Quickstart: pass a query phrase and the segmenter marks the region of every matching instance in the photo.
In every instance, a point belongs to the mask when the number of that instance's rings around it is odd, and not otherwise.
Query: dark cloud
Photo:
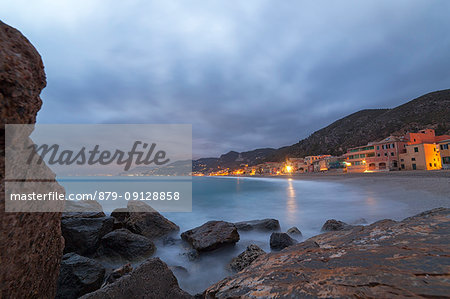
[[[48,85],[43,94],[44,105],[37,118],[40,123],[193,123],[194,156],[216,156],[229,150],[243,151],[259,147],[277,147],[294,143],[335,120],[360,109],[393,107],[428,92],[450,87],[450,38],[448,34],[450,3],[446,1],[235,1],[193,1],[125,1],[113,3],[105,1],[90,1],[82,6],[78,1],[44,3],[23,1],[0,4],[2,20],[21,30],[36,46],[42,55],[46,66]]]

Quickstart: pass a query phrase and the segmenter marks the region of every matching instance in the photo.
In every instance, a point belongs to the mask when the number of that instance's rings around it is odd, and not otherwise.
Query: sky
[[[295,143],[340,118],[362,109],[395,107],[428,92],[450,88],[450,1],[408,0],[339,1],[213,0],[136,1],[74,0],[62,1],[2,0],[0,4],[0,20],[20,30],[32,42],[43,58],[48,82],[41,96],[44,103],[36,121],[43,124],[98,124],[121,123],[192,124],[194,158],[218,156],[231,150],[243,151],[264,147],[279,147]]]

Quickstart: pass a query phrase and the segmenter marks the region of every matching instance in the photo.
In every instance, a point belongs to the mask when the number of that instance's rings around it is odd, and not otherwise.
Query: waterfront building
[[[444,169],[450,169],[450,139],[446,139],[439,142],[438,143],[441,160],[443,170]]]
[[[406,153],[400,155],[401,163],[401,169],[408,170],[437,170],[442,168],[441,157],[439,151],[439,146],[434,143],[422,143],[418,144],[410,144],[406,145]]]

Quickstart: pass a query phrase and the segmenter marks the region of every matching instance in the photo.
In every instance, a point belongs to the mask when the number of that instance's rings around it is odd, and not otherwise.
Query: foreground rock
[[[118,229],[120,230],[115,230],[105,235],[101,240],[101,245],[99,249],[99,255],[113,259],[122,259],[128,261],[135,261],[151,255],[155,252],[156,247],[151,240],[143,236],[135,234],[125,229]]]
[[[58,288],[56,298],[67,299],[75,299],[87,293],[95,291],[101,287],[105,273],[105,268],[100,264],[94,260],[72,253],[68,253],[63,256],[61,264],[60,273],[58,281]]]
[[[130,201],[128,204],[127,208],[117,209],[113,211],[112,216],[122,223],[124,228],[126,228],[134,233],[142,235],[150,239],[155,239],[179,231],[179,227],[174,223],[167,219],[148,205],[142,202]]]
[[[322,232],[335,231],[347,230],[352,228],[352,226],[347,224],[347,223],[333,219],[330,219],[325,222],[321,229]]]
[[[36,116],[42,104],[40,93],[46,84],[43,62],[39,54],[30,42],[17,30],[0,21],[0,112],[2,120],[1,129],[2,136],[0,140],[1,147],[0,164],[1,173],[0,196],[0,256],[1,264],[0,271],[1,291],[0,298],[54,298],[56,293],[56,286],[64,242],[61,236],[60,221],[60,213],[5,213],[5,137],[4,124],[35,124]],[[43,178],[52,179],[45,185],[49,188],[44,192],[53,191],[64,193],[64,189],[54,181],[54,173],[42,163],[42,167],[36,167],[33,171]],[[37,193],[44,193],[43,190],[32,190]],[[12,165],[15,161],[9,160]]]
[[[64,213],[62,214],[62,218],[100,218],[106,216],[103,210],[101,205],[96,201],[66,201],[64,208]]]
[[[109,273],[105,280],[103,285],[101,286],[103,287],[109,284],[113,283],[121,277],[128,274],[132,272],[133,268],[130,263],[124,265],[123,266],[113,270],[111,273]]]
[[[106,286],[92,293],[86,294],[82,298],[86,299],[107,298],[111,299],[134,298],[192,298],[192,296],[180,289],[176,278],[165,263],[164,263],[158,258],[152,258],[145,262],[133,271],[129,275],[125,275],[113,283]]]
[[[237,230],[236,226],[232,223],[227,222],[223,221],[209,221],[201,226],[187,231],[181,234],[181,238],[189,243],[198,251],[209,251],[228,245],[233,245],[239,241],[240,237]]]
[[[270,245],[271,249],[276,250],[280,250],[297,243],[297,241],[292,238],[286,233],[272,233],[270,237]]]
[[[264,250],[257,246],[258,245],[250,244],[245,251],[241,253],[238,257],[233,258],[229,265],[232,270],[236,272],[238,272],[249,266],[250,264],[260,256],[265,254]]]
[[[397,222],[390,220],[377,222],[367,226],[354,227],[350,230],[321,234],[304,242],[290,247],[278,253],[270,253],[257,259],[247,268],[235,275],[227,278],[208,288],[205,292],[207,298],[253,297],[265,298],[269,297],[286,298],[313,298],[317,297],[328,298],[389,298],[422,297],[435,298],[448,296],[449,285],[448,278],[450,259],[448,254],[450,246],[450,209],[440,208]]]
[[[258,220],[244,221],[235,223],[235,226],[239,229],[237,230],[246,231],[254,230],[265,231],[276,231],[280,230],[280,225],[277,219],[263,219],[262,220]]]
[[[62,227],[62,231],[65,241],[65,245],[64,252],[75,252],[81,255],[89,255],[94,253],[99,247],[101,238],[113,230],[114,220],[112,217],[102,217],[100,218],[65,218],[61,220]]]

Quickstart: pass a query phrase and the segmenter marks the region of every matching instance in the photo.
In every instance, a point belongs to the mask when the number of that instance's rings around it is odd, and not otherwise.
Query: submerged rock
[[[249,266],[250,264],[260,256],[265,254],[265,251],[263,250],[259,247],[256,245],[252,244],[247,247],[245,251],[240,254],[237,257],[233,258],[229,265],[232,270],[236,272],[238,272]]]
[[[263,219],[262,220],[258,220],[244,221],[235,223],[235,226],[239,229],[237,230],[248,231],[252,230],[267,231],[276,231],[280,230],[280,225],[277,219]]]
[[[209,251],[228,245],[233,245],[239,241],[240,237],[236,227],[233,223],[222,221],[209,221],[201,226],[187,231],[181,234],[181,238],[189,243],[198,251]]]
[[[286,233],[278,233],[276,232],[271,234],[270,239],[270,245],[271,249],[276,250],[280,250],[297,243],[297,241],[292,238]]]
[[[105,268],[99,263],[94,260],[79,255],[74,253],[68,253],[63,256],[60,269],[60,273],[58,281],[58,286],[56,298],[67,299],[75,299],[87,293],[95,291],[101,287],[105,273]]]
[[[117,219],[123,219],[124,227],[128,229],[134,233],[139,234],[151,239],[155,239],[179,231],[179,227],[174,223],[169,220],[148,205],[142,202],[130,201],[126,210],[124,209],[117,210],[114,214]]]
[[[450,259],[447,254],[450,241],[450,209],[441,208],[426,212],[399,222],[383,220],[366,226],[359,226],[332,234],[327,233],[316,236],[306,241],[289,247],[280,252],[270,253],[260,257],[244,270],[209,287],[204,294],[206,298],[249,298],[253,297],[266,298],[270,297],[283,298],[388,298],[419,297],[438,298],[448,296],[449,285],[447,279]]]
[[[135,261],[151,255],[155,252],[156,248],[151,240],[143,236],[133,233],[126,229],[121,229],[110,232],[101,238],[101,245],[99,249],[99,255],[105,257],[115,259],[113,258],[123,259],[129,261]]]
[[[123,276],[113,283],[109,284],[102,288],[92,293],[87,294],[80,298],[89,299],[100,299],[107,298],[111,299],[134,298],[192,298],[192,296],[180,289],[176,278],[166,264],[158,258],[153,258],[146,261],[128,275]]]
[[[291,235],[297,236],[301,237],[302,235],[301,231],[296,227],[295,226],[290,228],[287,231],[288,234]]]
[[[62,235],[64,236],[65,244],[64,252],[74,252],[83,255],[89,255],[94,253],[99,247],[101,238],[113,230],[114,220],[112,217],[103,217],[99,218],[65,218],[61,220]]]
[[[321,229],[322,232],[335,231],[347,230],[352,228],[352,226],[347,224],[347,223],[333,219],[330,219],[325,222]]]

